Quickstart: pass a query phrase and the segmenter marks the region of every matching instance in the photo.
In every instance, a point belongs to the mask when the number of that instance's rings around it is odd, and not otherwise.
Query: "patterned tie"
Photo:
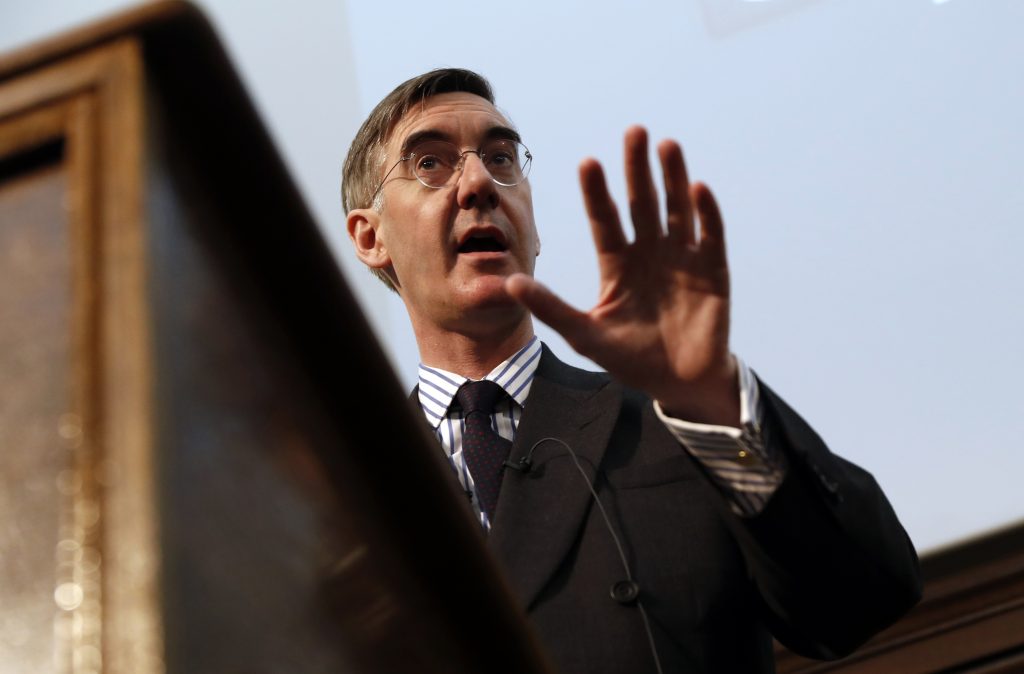
[[[507,459],[512,443],[502,438],[492,429],[491,419],[496,403],[507,395],[500,385],[490,381],[466,381],[455,395],[462,409],[466,425],[462,440],[462,448],[466,464],[472,475],[478,501],[481,508],[491,521],[497,503],[503,472],[503,463]]]

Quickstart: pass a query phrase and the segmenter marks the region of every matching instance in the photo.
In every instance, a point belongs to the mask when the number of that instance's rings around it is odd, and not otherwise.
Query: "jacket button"
[[[639,586],[633,581],[626,580],[620,581],[613,584],[610,589],[610,595],[613,600],[623,605],[631,605],[635,603],[638,597],[640,590]]]
[[[812,467],[824,489],[835,502],[842,502],[843,498],[840,492],[840,487],[839,483],[832,479],[816,465],[813,465]]]

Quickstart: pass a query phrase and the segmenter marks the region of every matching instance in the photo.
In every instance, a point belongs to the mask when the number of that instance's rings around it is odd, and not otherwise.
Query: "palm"
[[[659,150],[665,181],[667,223],[663,228],[655,188],[647,158],[646,132],[635,127],[626,134],[626,177],[635,238],[627,241],[598,163],[588,159],[580,168],[582,190],[598,254],[601,281],[598,302],[589,312],[576,311],[530,278],[519,276],[509,281],[509,292],[565,337],[574,348],[609,371],[616,378],[676,407],[701,408],[701,400],[709,395],[728,395],[734,379],[734,365],[728,349],[729,317],[729,282],[721,218],[711,193],[704,185],[689,186],[680,148],[675,142],[662,143]],[[693,211],[699,214],[702,235],[697,237]]]

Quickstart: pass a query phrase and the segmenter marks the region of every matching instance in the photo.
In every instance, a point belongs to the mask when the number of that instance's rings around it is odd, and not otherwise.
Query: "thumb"
[[[577,310],[568,304],[547,288],[526,274],[519,273],[509,276],[505,281],[505,290],[514,299],[531,311],[534,315],[559,333],[573,346],[578,349],[578,344],[589,332],[590,317],[585,313]]]

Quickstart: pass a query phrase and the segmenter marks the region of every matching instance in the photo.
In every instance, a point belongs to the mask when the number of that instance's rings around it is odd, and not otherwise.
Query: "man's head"
[[[380,101],[361,126],[351,145],[343,167],[342,188],[342,208],[347,214],[354,209],[374,208],[379,211],[383,204],[381,193],[374,194],[386,168],[385,145],[396,125],[410,110],[427,99],[440,94],[458,92],[474,94],[494,105],[494,94],[489,82],[479,74],[465,69],[446,68],[433,70],[403,82]],[[382,269],[370,269],[390,289],[395,290],[391,281]]]
[[[491,87],[483,77],[464,69],[435,70],[402,83],[378,104],[356,135],[345,163],[343,177],[343,203],[348,213],[348,230],[360,259],[404,300],[415,323],[418,317],[439,324],[483,307],[512,304],[502,289],[503,278],[514,272],[532,273],[534,260],[539,251],[529,186],[524,180],[514,185],[499,171],[504,158],[495,160],[477,153],[499,142],[518,149],[519,134],[494,106]],[[424,177],[430,161],[412,157],[425,140],[449,142],[463,159],[448,183],[437,187]]]
[[[381,100],[361,126],[350,147],[343,169],[342,193],[343,207],[346,213],[354,209],[371,207],[372,194],[382,176],[382,167],[385,161],[384,146],[398,122],[413,108],[427,99],[439,94],[459,92],[469,93],[480,97],[494,105],[493,91],[488,81],[479,74],[463,69],[448,68],[433,70],[408,80],[397,87]]]

